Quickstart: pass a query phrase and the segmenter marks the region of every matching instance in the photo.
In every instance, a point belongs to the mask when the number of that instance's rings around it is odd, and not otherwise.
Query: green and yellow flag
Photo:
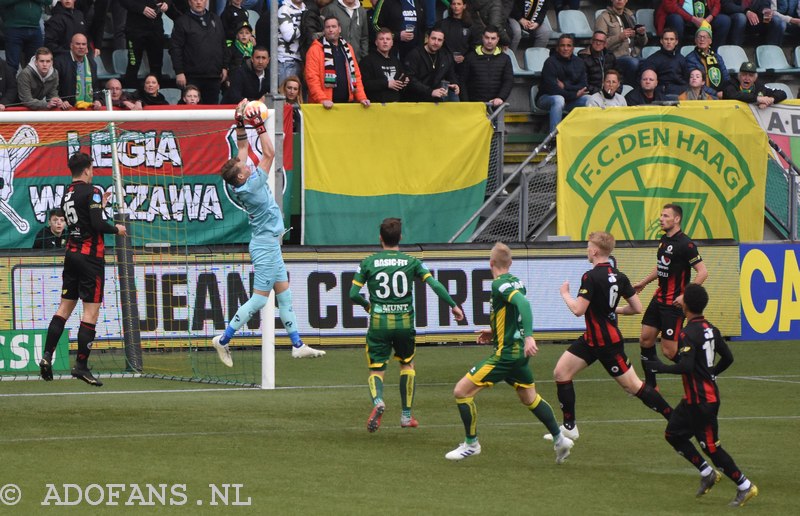
[[[346,245],[373,244],[377,243],[379,223],[387,216],[403,218],[403,244],[446,242],[481,205],[484,200],[492,129],[483,103],[393,103],[365,108],[358,104],[336,105],[329,111],[318,105],[303,105],[304,165],[303,186],[304,245]]]
[[[678,203],[683,209],[682,230],[695,239],[730,238],[740,241],[757,241],[763,238],[764,197],[768,146],[766,136],[746,104],[734,101],[692,102],[674,106],[654,106],[605,109],[576,109],[560,124],[557,138],[558,154],[557,226],[559,235],[568,235],[574,240],[586,240],[590,232],[597,230],[609,231],[621,240],[660,238],[659,217],[662,206],[667,203]]]

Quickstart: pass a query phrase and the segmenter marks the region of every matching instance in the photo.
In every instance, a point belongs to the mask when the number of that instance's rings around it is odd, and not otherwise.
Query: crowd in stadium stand
[[[784,91],[767,87],[757,74],[766,72],[747,59],[729,70],[719,50],[720,46],[772,45],[785,52],[784,41],[800,36],[800,2],[796,0],[638,0],[638,10],[630,9],[627,0],[531,0],[279,0],[276,56],[269,56],[270,31],[267,0],[0,0],[5,55],[0,60],[0,110],[20,106],[36,110],[104,109],[103,89],[114,92],[114,105],[120,109],[199,102],[204,104],[235,103],[242,97],[257,98],[269,92],[269,66],[278,66],[279,85],[300,86],[292,102],[334,103],[478,101],[497,106],[509,100],[519,59],[527,48],[549,48],[549,56],[523,72],[536,77],[537,94],[530,109],[548,111],[552,128],[570,108],[588,105],[607,107],[693,99],[730,98],[761,105],[786,99]],[[564,13],[577,13],[588,31],[569,36]],[[701,89],[689,79],[696,70],[705,82]],[[559,20],[560,38],[549,20]],[[619,83],[613,92],[607,87]]]

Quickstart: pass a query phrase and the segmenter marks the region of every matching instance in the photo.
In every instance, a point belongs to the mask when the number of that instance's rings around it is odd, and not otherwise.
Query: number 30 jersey
[[[584,336],[589,346],[598,347],[621,343],[623,338],[619,329],[615,310],[621,298],[628,298],[634,295],[635,291],[626,275],[608,263],[599,263],[592,269],[584,273],[578,296],[589,300],[589,306],[585,314],[586,331]]]
[[[366,284],[368,289],[372,324],[373,328],[391,329],[414,328],[413,286],[415,277],[425,281],[431,274],[427,267],[417,258],[395,250],[384,250],[368,257],[363,260],[356,272],[353,283],[360,287]]]

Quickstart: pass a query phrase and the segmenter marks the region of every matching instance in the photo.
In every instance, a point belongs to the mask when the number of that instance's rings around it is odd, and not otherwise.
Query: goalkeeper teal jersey
[[[495,355],[505,359],[515,360],[524,357],[524,335],[532,335],[532,328],[523,328],[522,316],[519,309],[511,301],[516,296],[520,296],[527,305],[526,289],[521,280],[508,272],[499,276],[492,282],[490,323],[493,334]]]
[[[419,259],[396,250],[383,250],[364,259],[356,272],[353,283],[359,289],[366,283],[369,293],[370,315],[370,329],[401,329],[414,328],[414,315],[413,294],[414,278],[417,277],[424,281],[432,276],[429,270]],[[455,306],[455,302],[450,299],[451,306]]]

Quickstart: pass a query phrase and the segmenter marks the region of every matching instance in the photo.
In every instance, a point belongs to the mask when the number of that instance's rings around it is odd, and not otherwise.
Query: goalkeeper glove
[[[235,112],[234,120],[236,121],[236,127],[244,129],[245,128],[244,119],[244,111],[248,103],[248,99],[243,99],[237,106]]]
[[[257,134],[263,134],[266,130],[264,125],[264,121],[259,114],[254,114],[249,120],[250,124],[256,129]]]

